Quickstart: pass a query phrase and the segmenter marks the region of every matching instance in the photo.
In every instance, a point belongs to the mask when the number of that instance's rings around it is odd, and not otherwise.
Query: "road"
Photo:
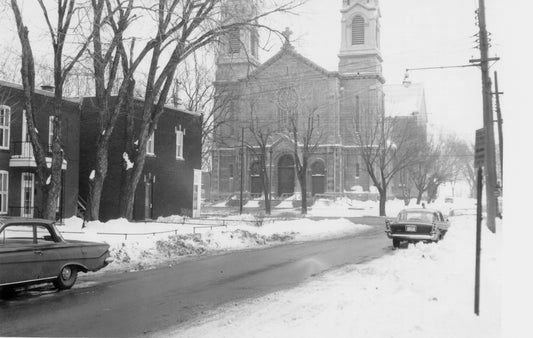
[[[353,218],[352,222],[373,225],[372,230],[353,236],[329,240],[287,244],[272,247],[191,258],[171,266],[144,271],[92,276],[80,279],[73,289],[61,292],[50,290],[25,292],[10,300],[0,301],[0,336],[65,336],[74,337],[85,336],[100,337],[104,336],[129,337],[146,335],[178,325],[222,304],[259,296],[272,292],[296,286],[304,280],[322,272],[348,264],[360,263],[379,257],[392,251],[391,244],[383,232],[383,220],[376,218]]]

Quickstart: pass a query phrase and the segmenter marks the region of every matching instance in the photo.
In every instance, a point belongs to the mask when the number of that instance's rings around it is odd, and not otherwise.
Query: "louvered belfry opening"
[[[365,23],[363,17],[359,15],[358,15],[353,18],[352,23],[352,45],[360,45],[365,43],[364,34],[364,27]]]

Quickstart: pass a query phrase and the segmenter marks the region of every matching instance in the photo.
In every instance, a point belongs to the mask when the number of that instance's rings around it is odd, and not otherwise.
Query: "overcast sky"
[[[406,68],[459,65],[468,64],[470,59],[479,57],[479,50],[473,48],[478,28],[475,24],[475,11],[479,0],[381,0],[381,38],[384,76],[387,84],[397,84],[402,82]],[[481,75],[478,67],[453,69],[414,71],[410,73],[410,81],[424,84],[429,119],[431,126],[434,130],[442,129],[455,131],[462,137],[473,142],[475,130],[482,126],[481,84]],[[287,25],[294,33],[292,37],[297,51],[329,70],[337,70],[341,27],[340,23],[342,0],[308,0],[307,4],[297,10],[298,15],[273,19],[269,24],[282,31]],[[499,71],[500,87],[505,90],[511,75],[506,70],[510,60],[504,57],[508,49],[503,38],[509,25],[514,22],[514,15],[520,15],[520,7],[509,10],[509,2],[494,0],[485,0],[488,14],[487,22],[492,40],[491,56],[502,56],[502,60],[490,69]],[[15,49],[19,50],[19,46],[12,23],[12,12],[6,10],[8,25],[0,25],[0,42],[5,45],[15,41]],[[28,24],[33,36],[38,36],[37,41],[47,41],[48,36],[44,29],[39,29],[42,20],[30,20]],[[273,40],[266,45],[270,49],[262,53],[262,62],[279,50],[279,42]],[[43,50],[34,52],[37,56],[50,53],[49,45],[45,45]],[[35,5],[27,0],[21,2],[24,6]],[[506,99],[504,95],[501,102],[505,107]],[[522,1],[514,0],[513,6]],[[513,19],[507,17],[512,11]],[[35,15],[41,19],[40,12]]]
[[[478,0],[381,0],[381,40],[384,76],[387,84],[397,84],[402,82],[406,68],[461,65],[468,64],[470,59],[479,57],[479,50],[473,48],[475,43],[473,35],[478,31],[474,12],[478,6]],[[473,141],[476,129],[482,127],[481,74],[477,67],[452,69],[415,71],[410,72],[410,81],[424,84],[430,123],[434,129],[454,130],[462,137]],[[297,16],[286,18],[276,23],[281,31],[286,25],[291,28],[297,51],[329,70],[337,70],[341,27],[340,23],[342,0],[309,0]],[[502,55],[505,45],[502,41],[503,20],[501,16],[505,9],[503,1],[486,0],[488,29],[492,34],[492,42],[491,55]],[[502,69],[506,61],[502,61],[492,67],[490,71]],[[265,52],[264,57],[279,51],[279,46],[274,46],[270,52]],[[504,83],[505,75],[499,70],[500,88]]]

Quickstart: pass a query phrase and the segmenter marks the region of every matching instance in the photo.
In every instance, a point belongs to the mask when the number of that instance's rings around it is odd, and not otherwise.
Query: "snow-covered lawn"
[[[411,338],[444,337],[449,338],[500,337],[500,239],[483,227],[481,281],[481,312],[479,317],[474,315],[475,218],[474,216],[458,216],[451,219],[453,224],[444,240],[436,244],[419,244],[396,250],[393,254],[363,264],[347,266],[311,279],[305,284],[295,288],[220,308],[202,318],[183,327],[161,333],[161,336],[192,337],[376,337]]]

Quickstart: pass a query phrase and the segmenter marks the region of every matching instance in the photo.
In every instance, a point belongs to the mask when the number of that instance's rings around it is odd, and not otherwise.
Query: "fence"
[[[257,218],[253,220],[246,220],[238,219],[234,220],[230,219],[189,219],[184,217],[182,220],[181,225],[187,225],[192,226],[193,234],[195,234],[198,229],[210,229],[223,227],[228,228],[231,224],[227,223],[236,223],[240,222],[245,223],[254,223],[256,226],[258,222],[262,224],[268,223],[272,223],[276,221],[286,221],[300,218]],[[124,236],[124,240],[128,240],[128,237],[139,236],[147,236],[151,235],[154,236],[164,234],[173,234],[177,235],[180,228],[174,228],[176,229],[158,231],[136,232],[96,232],[97,235],[112,236]],[[85,232],[79,231],[63,231],[59,230],[63,234],[85,234]]]

